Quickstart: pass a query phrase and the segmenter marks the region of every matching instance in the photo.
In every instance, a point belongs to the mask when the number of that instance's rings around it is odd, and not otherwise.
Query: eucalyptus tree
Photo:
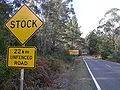
[[[106,51],[107,54],[108,52],[110,56],[110,54],[114,57],[118,56],[117,55],[117,53],[119,46],[118,47],[119,43],[118,45],[119,40],[118,39],[120,35],[120,28],[119,30],[120,26],[120,10],[116,8],[113,8],[109,10],[105,13],[104,18],[101,19],[99,23],[99,25],[97,29],[101,31],[103,33],[101,34],[102,38],[101,36],[103,43],[102,41],[101,47],[106,47],[106,44],[109,43],[109,45],[107,49],[108,49],[110,49]],[[102,48],[100,49],[105,51],[106,49]],[[103,54],[102,52],[101,54]]]
[[[116,8],[113,8],[109,10],[105,13],[104,17],[105,18],[101,20],[100,23],[99,23],[103,30],[103,31],[109,38],[112,42],[113,47],[113,51],[115,48],[115,41],[119,33],[118,31],[120,31],[118,29],[120,25],[119,21],[120,23],[120,15],[119,14],[120,10]]]

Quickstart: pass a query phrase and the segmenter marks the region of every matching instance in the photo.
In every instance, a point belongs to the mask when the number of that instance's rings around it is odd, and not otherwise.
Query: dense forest
[[[19,82],[20,70],[15,68],[10,68],[6,67],[6,58],[7,50],[8,46],[21,46],[12,34],[10,34],[10,33],[5,26],[5,22],[11,17],[12,17],[17,10],[23,5],[25,4],[30,7],[31,10],[35,12],[40,19],[44,22],[44,25],[37,32],[26,44],[26,46],[35,46],[37,49],[37,53],[36,68],[34,69],[29,69],[25,70],[25,76],[24,89],[26,90],[30,90],[30,88],[43,88],[47,86],[47,87],[52,85],[53,81],[57,76],[56,74],[61,72],[61,70],[67,67],[67,68],[70,66],[68,66],[72,61],[74,57],[69,55],[68,52],[69,49],[77,49],[81,50],[82,49],[84,44],[84,40],[81,36],[80,28],[78,25],[77,20],[72,3],[72,0],[0,0],[0,90],[18,90],[19,88]],[[70,63],[66,65],[65,63]]]

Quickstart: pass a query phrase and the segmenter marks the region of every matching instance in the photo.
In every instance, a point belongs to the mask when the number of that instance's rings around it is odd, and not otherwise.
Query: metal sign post
[[[21,70],[20,83],[20,90],[23,90],[24,82],[24,68],[21,69]],[[24,45],[26,44],[22,45],[22,47],[26,46]]]
[[[20,80],[20,90],[23,90],[24,82],[24,69],[25,68],[21,69],[21,73]]]

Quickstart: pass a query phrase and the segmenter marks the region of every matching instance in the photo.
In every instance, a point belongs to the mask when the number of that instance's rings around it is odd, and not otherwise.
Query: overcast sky
[[[81,26],[81,32],[83,32],[82,37],[85,37],[88,33],[94,29],[96,29],[96,28],[98,25],[99,20],[104,17],[105,11],[106,13],[109,9],[113,8],[117,8],[120,9],[120,0],[73,0],[73,6],[75,10],[76,15],[78,20],[79,26]]]

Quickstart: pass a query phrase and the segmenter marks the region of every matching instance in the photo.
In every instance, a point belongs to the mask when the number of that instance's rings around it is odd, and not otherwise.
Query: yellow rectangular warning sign
[[[7,59],[7,66],[10,67],[18,67],[23,68],[21,67],[34,68],[35,66],[35,62],[36,52],[36,48],[34,47],[10,47],[8,48]]]

